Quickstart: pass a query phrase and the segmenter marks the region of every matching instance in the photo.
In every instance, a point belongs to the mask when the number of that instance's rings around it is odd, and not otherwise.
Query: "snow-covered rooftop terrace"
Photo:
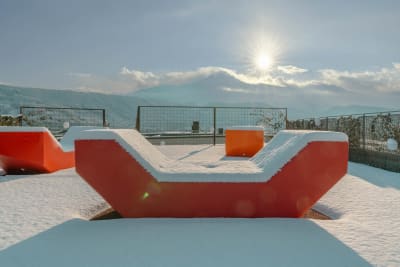
[[[349,162],[349,173],[325,195],[313,208],[329,216],[333,220],[267,218],[257,219],[126,219],[99,221],[88,221],[94,214],[110,206],[71,169],[61,171],[51,174],[0,177],[0,266],[371,266],[400,266],[400,174]],[[214,146],[195,145],[191,146],[162,146],[158,148],[170,158],[191,162],[214,162],[224,157],[224,146]]]

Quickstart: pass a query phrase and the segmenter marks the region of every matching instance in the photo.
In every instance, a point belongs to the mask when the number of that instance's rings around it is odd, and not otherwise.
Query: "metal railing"
[[[206,107],[184,106],[139,106],[137,110],[136,129],[154,143],[169,144],[215,144],[224,142],[225,132],[226,128],[233,126],[244,125],[258,125],[264,127],[266,136],[272,136],[282,129],[286,129],[287,108],[240,107]]]
[[[20,106],[20,114],[22,115],[21,126],[34,126],[47,127],[56,137],[62,136],[70,126],[106,126],[106,113],[105,109],[95,108],[86,108],[44,107]]]
[[[394,149],[389,144],[389,142],[400,144],[400,111],[389,111],[385,112],[367,113],[357,114],[341,115],[313,118],[288,121],[288,129],[308,129],[323,130],[338,131],[346,133],[349,137],[350,159],[357,162],[366,163],[375,166],[394,171],[400,171],[400,148]]]

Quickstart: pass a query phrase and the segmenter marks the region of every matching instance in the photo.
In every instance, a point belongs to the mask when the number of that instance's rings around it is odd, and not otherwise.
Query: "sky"
[[[400,24],[400,2],[395,0],[371,1],[313,1],[309,0],[291,1],[241,1],[237,0],[169,1],[138,0],[134,1],[74,0],[65,1],[53,0],[1,0],[0,8],[0,83],[33,87],[95,91],[110,93],[126,93],[154,86],[187,82],[210,74],[224,72],[233,73],[233,78],[241,77],[240,81],[250,81],[254,84],[262,86],[276,85],[306,88],[310,85],[334,86],[346,90],[365,90],[370,94],[387,94],[389,100],[400,96],[400,35],[398,31]]]

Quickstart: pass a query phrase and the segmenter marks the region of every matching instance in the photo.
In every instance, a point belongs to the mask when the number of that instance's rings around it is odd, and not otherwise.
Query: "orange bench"
[[[145,139],[141,134],[134,130],[113,130],[104,130],[86,131],[75,143],[76,171],[87,182],[118,212],[124,217],[280,217],[300,217],[311,207],[338,181],[347,173],[348,145],[347,136],[343,133],[308,131],[281,131],[253,157],[248,159],[226,160],[211,163],[207,162],[188,162],[169,159]]]
[[[70,168],[75,166],[74,151],[74,142],[75,138],[82,131],[95,128],[90,126],[73,126],[69,128],[60,143],[56,139],[48,129],[44,127],[14,127],[0,126],[0,169],[3,169],[2,173],[41,172],[53,172],[61,169]]]
[[[255,126],[239,126],[237,127],[233,127],[226,129],[226,133],[225,146],[226,156],[236,156],[251,157],[256,154],[259,150],[263,148],[264,144],[264,131],[263,127]]]

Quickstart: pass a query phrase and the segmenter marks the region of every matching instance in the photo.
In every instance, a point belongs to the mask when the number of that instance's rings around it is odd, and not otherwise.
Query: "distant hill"
[[[132,95],[146,100],[162,103],[177,105],[218,106],[261,107],[273,107],[288,108],[288,119],[310,118],[318,116],[322,116],[371,112],[377,112],[391,110],[391,108],[365,105],[356,105],[348,104],[358,99],[348,97],[342,88],[330,85],[309,85],[306,90],[295,86],[288,86],[282,87],[263,84],[251,84],[243,82],[235,77],[223,72],[216,73],[181,84],[171,85],[163,85],[136,91]]]
[[[101,108],[106,109],[107,119],[111,126],[116,127],[134,127],[136,118],[137,105],[150,105],[154,103],[135,96],[110,95],[106,94],[80,92],[68,90],[54,90],[34,88],[15,87],[15,86],[0,85],[0,114],[10,114],[15,115],[19,113],[19,106],[37,106],[60,107],[96,108]]]
[[[282,88],[271,86],[246,84],[225,74],[216,74],[183,84],[177,85],[160,86],[135,92],[130,95],[117,95],[83,92],[68,90],[54,90],[0,85],[0,114],[18,114],[20,106],[76,107],[83,108],[106,108],[107,119],[111,127],[127,127],[131,128],[135,126],[136,113],[138,105],[178,105],[256,107],[288,107],[288,119],[310,118],[322,116],[386,111],[391,109],[389,108],[361,105],[340,105],[340,103],[332,103],[337,105],[322,106],[301,96],[292,88]]]
[[[187,83],[170,85],[163,85],[136,91],[131,95],[146,99],[166,103],[171,103],[183,105],[208,106],[242,106],[251,107],[255,106],[262,107],[276,107],[280,106],[277,100],[274,96],[274,91],[279,90],[279,88],[270,85],[267,89],[262,86],[247,84],[225,73],[221,72],[212,74],[208,76],[193,80]]]

